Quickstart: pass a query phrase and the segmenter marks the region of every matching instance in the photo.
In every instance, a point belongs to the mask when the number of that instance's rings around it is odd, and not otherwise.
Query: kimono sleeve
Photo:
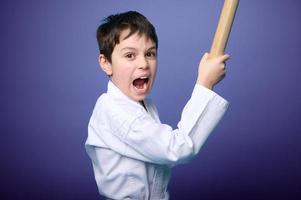
[[[190,99],[187,103],[182,112],[181,118],[176,129],[172,129],[169,125],[160,123],[156,121],[143,109],[134,106],[118,106],[108,111],[108,123],[110,123],[110,127],[111,132],[122,144],[122,150],[118,149],[120,153],[125,156],[144,161],[159,164],[169,164],[173,165],[189,161],[193,156],[197,154],[210,133],[211,133],[224,114],[228,106],[228,102],[210,90],[196,84]]]

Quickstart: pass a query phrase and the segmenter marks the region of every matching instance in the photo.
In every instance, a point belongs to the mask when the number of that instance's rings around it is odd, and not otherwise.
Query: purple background
[[[156,27],[159,38],[159,66],[157,78],[151,96],[157,104],[162,121],[176,127],[182,109],[190,95],[196,78],[198,62],[204,52],[209,51],[222,5],[221,0],[185,1],[69,1],[56,0],[48,1],[39,0],[17,1],[2,0],[0,4],[0,44],[1,66],[0,81],[1,147],[0,156],[1,184],[0,199],[99,199],[90,161],[83,146],[87,135],[87,124],[96,99],[106,88],[107,78],[99,69],[97,62],[98,51],[95,36],[95,30],[101,19],[110,14],[130,10],[140,11],[149,18]],[[301,22],[301,2],[297,0],[276,1],[272,0],[241,1],[232,31],[227,51],[233,57],[227,63],[227,76],[216,88],[217,92],[227,99],[232,105],[222,121],[204,146],[197,158],[189,164],[174,168],[170,187],[171,199],[301,199],[301,96],[300,91]]]

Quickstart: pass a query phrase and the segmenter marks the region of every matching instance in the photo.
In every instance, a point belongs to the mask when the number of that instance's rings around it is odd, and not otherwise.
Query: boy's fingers
[[[222,54],[224,55],[217,56],[213,58],[210,58],[210,59],[215,60],[218,62],[223,62],[227,61],[230,57],[230,55],[228,54]],[[209,56],[210,54],[209,53],[205,53],[203,58],[209,59]]]
[[[230,57],[230,56],[229,54],[225,54],[220,56],[218,56],[214,58],[210,58],[210,55],[207,51],[205,54],[204,52],[203,58],[202,56],[201,62],[205,61],[209,59],[213,59],[217,61],[218,62],[223,62],[227,61]]]
[[[230,55],[229,54],[225,54],[223,55],[219,58],[220,63],[221,62],[224,62],[228,60],[230,57]]]
[[[220,63],[224,63],[231,57],[227,54],[226,54],[219,56],[215,58],[213,58],[214,60],[214,62]]]

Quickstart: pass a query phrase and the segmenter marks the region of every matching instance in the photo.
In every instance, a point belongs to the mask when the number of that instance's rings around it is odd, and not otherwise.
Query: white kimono
[[[228,102],[224,99],[212,91],[202,86],[196,84],[191,97],[182,111],[182,115],[177,129],[173,129],[168,125],[161,123],[155,106],[147,99],[144,102],[146,109],[139,103],[130,99],[125,95],[109,80],[108,87],[108,91],[100,96],[96,104],[88,126],[88,137],[86,143],[86,150],[92,161],[96,181],[100,194],[108,198],[113,199],[165,200],[169,198],[167,187],[170,176],[170,168],[177,164],[187,162],[196,155],[207,138],[224,114],[228,106]]]

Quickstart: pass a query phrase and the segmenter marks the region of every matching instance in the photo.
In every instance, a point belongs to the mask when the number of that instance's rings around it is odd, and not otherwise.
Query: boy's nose
[[[144,57],[143,57],[139,59],[139,69],[147,69],[149,66],[147,59]]]

